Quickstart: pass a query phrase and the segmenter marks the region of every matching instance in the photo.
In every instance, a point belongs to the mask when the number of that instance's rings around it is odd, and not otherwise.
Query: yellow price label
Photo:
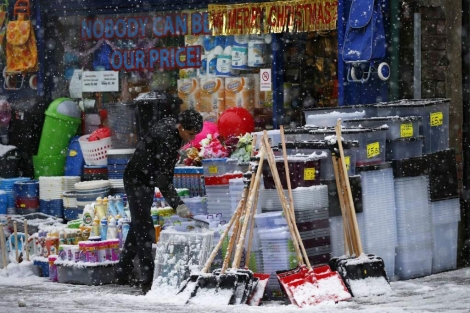
[[[217,174],[218,172],[218,167],[216,166],[209,166],[209,173],[212,174]]]
[[[25,208],[27,206],[24,204],[20,204],[20,205],[21,208]]]
[[[443,112],[435,112],[430,114],[430,126],[439,126],[443,125]]]
[[[304,171],[304,180],[307,181],[315,180],[316,173],[316,169],[314,168],[305,168]]]
[[[408,137],[412,137],[413,135],[413,127],[411,123],[406,123],[408,124],[401,124],[400,127],[400,137],[404,138]]]
[[[380,155],[380,144],[379,142],[375,142],[367,145],[367,158],[372,158],[377,156]]]
[[[350,156],[345,156],[345,157],[344,159],[347,171],[351,170],[350,169]]]

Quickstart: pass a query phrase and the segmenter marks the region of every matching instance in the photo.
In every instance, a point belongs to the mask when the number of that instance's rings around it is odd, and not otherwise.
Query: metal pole
[[[414,72],[413,79],[414,99],[421,99],[421,13],[414,13]]]

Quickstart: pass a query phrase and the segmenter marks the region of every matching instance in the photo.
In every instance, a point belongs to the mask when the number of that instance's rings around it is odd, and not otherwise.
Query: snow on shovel
[[[335,125],[338,148],[339,151],[333,151],[332,158],[338,192],[343,220],[343,227],[346,252],[350,257],[331,258],[329,264],[338,271],[353,297],[356,295],[383,294],[391,290],[385,270],[383,259],[371,254],[367,255],[363,253],[362,244],[358,227],[348,174],[345,162],[342,144],[341,127],[341,120]],[[368,289],[368,293],[363,291]]]
[[[339,301],[349,299],[351,296],[347,290],[338,274],[331,271],[328,266],[320,269],[318,275],[314,271],[311,266],[298,230],[295,221],[293,202],[285,145],[285,141],[283,133],[283,128],[281,128],[281,138],[283,145],[283,152],[285,165],[286,177],[290,200],[290,207],[283,191],[272,150],[267,149],[268,162],[273,176],[276,187],[292,238],[299,266],[293,270],[283,271],[278,271],[276,274],[283,289],[291,302],[301,307],[310,305],[314,305],[324,301]],[[264,140],[265,146],[269,144],[267,132],[264,132]],[[306,265],[304,264],[305,259]]]

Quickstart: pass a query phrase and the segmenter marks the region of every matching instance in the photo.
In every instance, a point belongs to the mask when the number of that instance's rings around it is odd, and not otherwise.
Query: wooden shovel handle
[[[252,158],[254,156],[255,148],[256,148],[257,134],[254,134],[252,140],[251,148],[252,148],[251,152],[250,156],[251,155]]]
[[[234,225],[234,227],[231,235],[226,253],[223,264],[220,274],[224,274],[226,270],[228,267],[232,253],[235,242],[237,239],[239,231],[240,222],[240,218],[243,210],[239,211],[237,210],[236,214],[236,219]],[[244,207],[246,207],[246,203],[244,200]],[[249,189],[245,187],[245,191]]]
[[[254,199],[256,195],[256,188],[253,188],[253,186],[259,186],[260,182],[265,151],[268,150],[266,146],[261,147],[259,155],[260,159],[255,178],[251,180],[250,187],[251,187],[248,199],[246,205],[246,210],[244,222],[241,231],[240,236],[232,265],[232,268],[238,268],[240,263],[242,253],[244,246],[246,233],[249,221],[250,221],[251,213],[253,206]]]
[[[362,244],[356,216],[352,194],[350,186],[348,173],[344,159],[344,153],[342,145],[341,125],[341,121],[339,118],[335,127],[340,157],[341,164],[342,176],[344,180],[347,194],[347,200],[349,203],[348,207],[353,229],[352,230],[353,236],[356,239],[354,243],[357,246],[356,255],[357,256],[361,255],[363,252]]]
[[[7,265],[7,257],[6,246],[6,242],[3,225],[1,223],[0,225],[0,246],[2,254],[2,261],[3,267],[4,269]]]
[[[299,246],[300,243],[298,242],[293,223],[291,223],[290,213],[289,210],[289,206],[285,197],[284,191],[281,184],[278,171],[277,170],[275,158],[273,152],[271,148],[267,150],[268,161],[276,188],[287,223],[292,239],[293,244],[295,249],[297,259],[299,266],[304,264]],[[270,146],[268,136],[265,130],[263,138],[265,146]]]
[[[25,244],[23,246],[25,251],[26,257],[26,261],[29,261],[29,240],[28,227],[28,223],[26,219],[24,221],[24,226],[25,240]]]
[[[244,206],[245,201],[248,193],[248,189],[244,189],[241,200],[240,200],[236,210],[232,217],[221,236],[218,243],[217,244],[214,248],[211,254],[206,262],[204,267],[201,271],[201,273],[207,273],[210,268],[211,265],[222,245],[225,238],[226,237],[237,218],[237,213],[242,211]]]
[[[254,216],[256,212],[257,207],[259,198],[260,183],[259,181],[258,185],[254,186],[255,190],[255,196],[254,200],[252,213],[250,219],[251,224],[250,225],[250,231],[248,244],[246,254],[246,258],[250,259],[251,254],[252,244],[254,233],[254,224],[255,224],[254,220]],[[245,262],[245,268],[248,268],[249,263]]]
[[[347,211],[344,196],[345,198],[344,188],[342,178],[340,175],[339,161],[338,163],[337,156],[332,152],[332,160],[335,178],[338,196],[340,204],[341,213],[343,218],[343,225],[344,247],[345,251],[344,251],[346,255],[350,255],[350,251],[352,251],[351,232],[350,226],[347,217]]]
[[[286,178],[289,196],[289,217],[290,221],[294,226],[294,230],[296,238],[301,250],[306,264],[309,269],[311,269],[311,265],[309,260],[301,237],[297,227],[295,218],[294,207],[293,197],[290,178],[287,155],[285,140],[284,131],[283,125],[280,125],[280,131],[281,141],[283,153],[284,162]]]

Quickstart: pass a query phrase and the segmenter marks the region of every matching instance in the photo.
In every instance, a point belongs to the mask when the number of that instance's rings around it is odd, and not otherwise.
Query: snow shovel
[[[214,248],[211,254],[207,260],[203,268],[199,274],[194,274],[189,277],[182,285],[178,293],[179,294],[183,292],[187,289],[191,289],[191,295],[196,293],[198,288],[196,283],[198,279],[201,275],[207,274],[207,273],[210,268],[212,263],[217,255],[218,252],[221,248],[226,237],[235,221],[237,216],[237,212],[243,209],[243,208],[248,192],[247,188],[242,192],[242,197],[239,203],[235,213],[227,225],[217,244]]]
[[[263,151],[260,155],[260,160],[256,172],[257,174],[254,180],[252,179],[250,183],[250,195],[245,207],[245,214],[243,223],[237,245],[240,249],[237,249],[232,264],[232,268],[236,270],[240,274],[239,280],[235,294],[235,300],[234,304],[245,304],[252,293],[257,287],[259,279],[254,275],[252,271],[246,268],[244,269],[239,269],[243,248],[245,245],[245,239],[249,224],[253,229],[254,219],[254,214],[256,210],[261,177],[262,168],[264,160],[264,148]],[[252,230],[250,231],[250,239],[248,244],[249,248],[251,250]],[[247,256],[249,257],[250,250],[246,256]],[[261,292],[264,293],[264,288]]]
[[[321,269],[321,273],[315,273],[311,266],[295,222],[294,208],[285,147],[285,142],[283,134],[283,130],[281,130],[281,139],[283,143],[283,150],[287,183],[290,199],[290,205],[288,204],[284,194],[277,169],[273,152],[268,150],[268,161],[274,180],[292,238],[299,266],[293,270],[283,271],[279,271],[276,273],[282,287],[291,302],[301,307],[308,305],[313,305],[325,301],[339,301],[349,299],[351,296],[347,290],[338,274],[328,269]],[[266,145],[268,142],[267,133],[265,132],[264,140]],[[305,259],[306,265],[304,264]]]
[[[223,239],[227,234],[232,224],[235,223],[234,229],[231,237],[229,243],[223,266],[218,275],[214,274],[208,275],[201,275],[197,278],[196,285],[187,303],[203,303],[215,295],[218,299],[225,299],[219,302],[227,300],[227,304],[235,304],[234,296],[237,286],[239,277],[243,282],[249,279],[248,275],[241,273],[234,273],[230,271],[226,274],[226,272],[231,255],[232,249],[237,238],[240,219],[246,205],[245,199],[249,189],[246,187],[243,194],[242,199],[239,204],[235,213],[217,246],[203,269],[203,273],[207,273],[207,271],[223,241]],[[254,190],[250,190],[247,202],[252,203],[255,195]],[[261,168],[258,168],[254,183],[258,183],[261,175]],[[242,245],[237,245],[235,256],[241,253]],[[264,149],[261,149],[261,156],[264,156]]]
[[[332,258],[329,263],[332,267],[337,269],[346,285],[349,291],[353,296],[363,287],[364,283],[373,284],[375,290],[380,290],[386,292],[391,289],[386,273],[383,259],[372,254],[364,255],[358,226],[355,211],[346,165],[344,159],[344,154],[342,145],[341,126],[341,120],[340,119],[335,127],[338,147],[338,151],[333,151],[332,156],[333,166],[335,174],[338,192],[343,219],[343,229],[345,240],[345,249],[349,257]]]

